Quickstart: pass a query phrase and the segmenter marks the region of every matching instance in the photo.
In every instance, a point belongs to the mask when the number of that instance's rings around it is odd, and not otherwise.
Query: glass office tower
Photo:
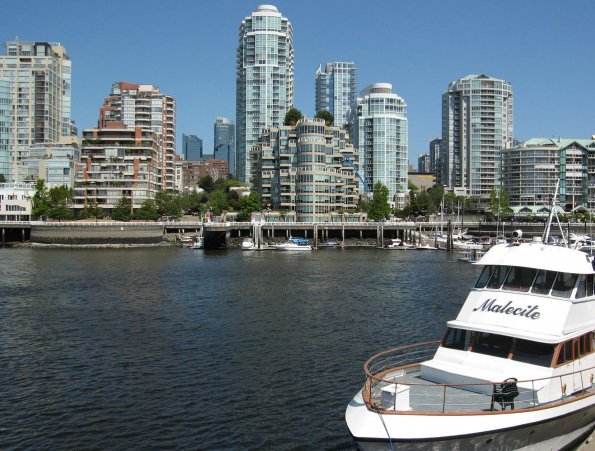
[[[214,125],[214,159],[227,161],[229,170],[230,173],[235,174],[235,127],[232,120],[224,117],[216,117]]]
[[[182,134],[183,155],[185,160],[201,161],[203,158],[203,144],[202,139],[195,135],[190,135]]]

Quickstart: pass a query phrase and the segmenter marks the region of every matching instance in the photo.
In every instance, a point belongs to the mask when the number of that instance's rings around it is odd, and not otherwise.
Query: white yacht
[[[255,248],[255,244],[252,238],[244,238],[244,239],[241,244],[241,250],[254,250]]]
[[[300,238],[290,238],[287,242],[280,244],[275,245],[275,250],[288,251],[309,251],[313,250],[312,244],[310,246],[309,240]]]
[[[348,404],[345,415],[348,428],[361,449],[401,449],[430,450],[473,449],[479,450],[542,449],[565,449],[585,438],[595,427],[595,256],[566,247],[547,244],[552,216],[545,233],[528,243],[520,243],[522,234],[518,231],[516,243],[494,245],[478,263],[483,269],[456,318],[448,323],[442,340],[399,347],[375,355],[364,364],[366,379],[363,387]]]
[[[388,243],[384,246],[386,249],[405,250],[414,249],[415,247],[414,245],[407,243],[403,242],[401,239],[397,238],[395,239],[390,239],[389,243]]]

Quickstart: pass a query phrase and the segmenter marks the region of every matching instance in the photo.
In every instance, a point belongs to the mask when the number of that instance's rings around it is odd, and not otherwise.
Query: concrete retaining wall
[[[31,225],[31,243],[77,245],[94,244],[154,244],[162,242],[164,233],[162,225],[140,225],[128,223],[124,224],[99,224],[95,225],[89,224],[83,225],[63,225],[59,224],[37,225]]]

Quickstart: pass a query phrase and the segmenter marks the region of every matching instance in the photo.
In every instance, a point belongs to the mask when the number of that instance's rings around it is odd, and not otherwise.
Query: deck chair
[[[496,402],[501,405],[501,410],[505,410],[507,406],[511,406],[511,410],[514,410],[514,400],[519,394],[516,378],[508,378],[502,383],[498,385],[494,383],[490,410],[494,410],[494,403]]]

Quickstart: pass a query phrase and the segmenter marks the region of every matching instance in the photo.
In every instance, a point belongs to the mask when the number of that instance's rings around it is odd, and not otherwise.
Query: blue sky
[[[295,106],[308,116],[314,115],[314,75],[318,65],[331,61],[354,61],[359,69],[358,90],[373,82],[389,82],[408,105],[410,161],[417,166],[417,154],[427,152],[429,140],[441,135],[441,96],[452,80],[471,74],[485,74],[511,82],[514,96],[514,136],[522,140],[538,137],[590,138],[595,131],[595,39],[592,32],[595,2],[586,0],[429,1],[281,0],[272,3],[291,21],[294,31],[295,63]],[[115,80],[154,84],[177,100],[178,149],[181,145],[181,133],[196,134],[203,138],[205,151],[211,151],[213,144],[213,123],[216,115],[235,119],[235,67],[239,22],[263,2],[220,0],[210,2],[194,0],[123,0],[102,2],[85,0],[21,0],[4,5],[0,19],[0,40],[46,41],[63,43],[73,62],[73,116],[80,130],[96,126],[99,108]]]

